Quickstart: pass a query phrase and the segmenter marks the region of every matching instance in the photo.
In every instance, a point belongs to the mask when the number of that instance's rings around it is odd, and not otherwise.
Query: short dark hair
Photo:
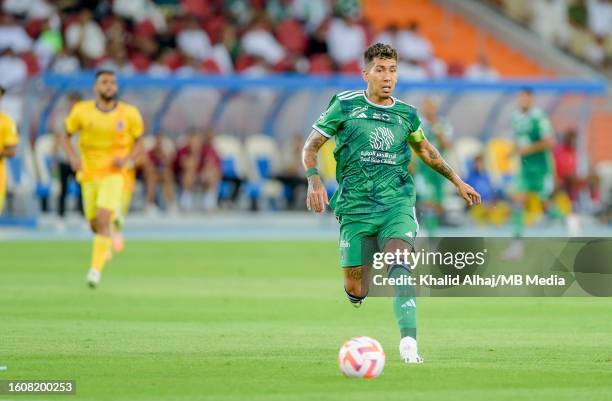
[[[377,43],[370,46],[365,50],[364,55],[364,61],[365,65],[370,64],[375,58],[384,59],[392,59],[397,61],[398,58],[396,49],[389,45],[381,43]]]
[[[97,70],[95,74],[95,78],[96,80],[102,75],[109,74],[114,76],[116,75],[115,71],[108,69],[99,69],[101,70]]]
[[[534,91],[533,92],[533,88],[529,87],[522,87],[520,90],[520,92],[530,95],[533,95]]]

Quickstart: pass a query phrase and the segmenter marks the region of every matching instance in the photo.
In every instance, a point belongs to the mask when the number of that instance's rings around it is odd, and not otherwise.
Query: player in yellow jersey
[[[4,205],[6,193],[6,164],[5,159],[16,156],[16,147],[18,143],[18,137],[16,125],[12,118],[7,114],[0,112],[0,214],[2,213]],[[4,88],[0,86],[0,99],[2,98],[5,92]]]
[[[66,134],[62,136],[62,143],[70,160],[71,166],[77,173],[77,179],[81,181],[84,213],[91,226],[94,235],[90,270],[87,276],[87,282],[93,289],[99,284],[101,273],[112,245],[111,234],[111,225],[114,215],[119,212],[122,200],[126,170],[133,166],[135,160],[143,150],[142,138],[144,127],[141,115],[136,107],[117,100],[118,87],[116,77],[112,71],[103,70],[97,72],[94,87],[95,99],[76,103],[72,108],[65,122]],[[68,136],[79,133],[80,158],[74,150]]]

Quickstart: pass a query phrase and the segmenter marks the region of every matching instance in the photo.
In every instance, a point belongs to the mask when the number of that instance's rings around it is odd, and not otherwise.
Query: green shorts
[[[543,174],[534,174],[530,175],[524,174],[518,174],[515,180],[514,189],[515,193],[536,193],[541,200],[545,200],[550,198],[554,189],[554,178],[552,173],[545,173]]]
[[[363,260],[364,242],[372,238],[376,238],[376,244],[379,249],[383,249],[388,239],[401,239],[413,246],[418,232],[419,227],[416,217],[415,208],[402,206],[378,213],[364,214],[352,214],[336,215],[340,225],[340,236],[339,243],[341,267],[358,267],[368,262]]]

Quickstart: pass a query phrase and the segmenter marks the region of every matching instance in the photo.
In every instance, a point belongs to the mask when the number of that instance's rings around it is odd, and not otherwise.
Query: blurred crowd
[[[507,15],[531,29],[543,38],[585,61],[612,75],[612,0],[486,0],[496,5]]]
[[[389,43],[397,47],[401,63],[401,78],[422,79],[452,75],[443,61],[435,57],[431,44],[420,32],[418,23],[412,21],[405,26],[391,26],[383,32],[375,32],[361,14],[360,0],[62,0],[2,0],[0,19],[0,84],[6,87],[18,85],[31,76],[43,71],[69,74],[82,69],[109,68],[125,74],[142,73],[158,76],[170,74],[189,75],[200,73],[261,75],[268,73],[294,72],[315,74],[346,73],[360,73],[362,52],[374,40]],[[459,73],[475,79],[495,79],[497,75],[484,56],[473,66],[462,66]]]

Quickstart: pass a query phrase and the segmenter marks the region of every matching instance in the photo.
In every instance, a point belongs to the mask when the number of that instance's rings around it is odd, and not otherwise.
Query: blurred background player
[[[542,110],[534,106],[534,99],[532,91],[527,88],[520,91],[518,98],[518,109],[513,113],[511,123],[516,148],[516,153],[520,158],[519,172],[515,178],[512,196],[513,209],[511,217],[515,239],[505,253],[505,257],[509,259],[517,259],[522,257],[523,245],[520,239],[524,234],[525,214],[525,209],[528,202],[535,202],[540,204],[553,219],[562,217],[557,207],[550,201],[553,194],[555,182],[552,152],[555,141],[552,126],[546,113]]]
[[[317,169],[317,154],[325,142],[332,137],[337,141],[334,153],[337,164],[337,181],[340,185],[329,203],[340,224],[340,264],[343,269],[345,293],[353,306],[360,307],[368,292],[367,271],[370,261],[363,260],[362,249],[365,241],[376,241],[375,247],[385,252],[412,251],[418,230],[415,212],[415,191],[413,181],[408,169],[411,157],[411,148],[429,166],[454,184],[460,196],[470,205],[480,203],[480,197],[476,191],[455,174],[432,144],[426,139],[416,109],[392,96],[398,78],[396,49],[378,42],[365,50],[363,78],[367,83],[367,90],[347,91],[336,94],[314,125],[304,147],[302,159],[308,180],[307,208],[318,213],[323,212],[328,201],[326,189]],[[406,363],[421,363],[422,359],[418,353],[416,337],[416,299],[413,287],[404,285],[394,287],[393,309],[400,331],[400,358]],[[410,274],[410,267],[398,262],[387,267],[389,277],[404,281]]]
[[[111,251],[111,225],[114,214],[120,209],[125,185],[125,170],[133,166],[137,157],[142,151],[143,122],[140,113],[136,107],[117,100],[118,85],[114,71],[101,70],[96,73],[94,88],[95,99],[75,103],[66,119],[66,133],[62,138],[62,143],[70,160],[71,165],[81,183],[84,212],[94,234],[90,269],[87,276],[87,282],[93,288],[98,285],[105,262]],[[70,136],[79,133],[80,158],[76,153],[70,140]]]
[[[430,167],[420,158],[416,158],[415,179],[418,200],[423,218],[423,225],[430,237],[435,236],[444,212],[443,206],[444,198],[444,188],[446,184],[446,179],[436,171]],[[452,127],[449,122],[442,118],[438,114],[438,104],[433,98],[427,97],[422,104],[422,127],[428,140],[440,153],[444,157],[447,149],[450,147],[450,139],[452,136]]]
[[[16,156],[16,149],[18,142],[18,137],[16,125],[13,119],[7,113],[0,112],[0,213],[1,215],[4,207],[6,192],[6,159]],[[4,87],[0,86],[0,102],[5,93]]]

